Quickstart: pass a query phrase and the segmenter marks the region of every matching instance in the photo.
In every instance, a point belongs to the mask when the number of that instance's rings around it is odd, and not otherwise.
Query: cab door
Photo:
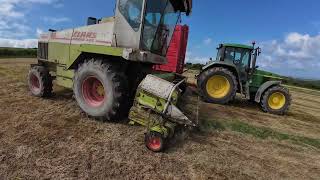
[[[251,56],[251,51],[248,49],[239,48],[235,48],[234,57],[234,64],[236,65],[239,72],[241,82],[247,82],[249,77],[248,75],[249,71],[249,68]]]

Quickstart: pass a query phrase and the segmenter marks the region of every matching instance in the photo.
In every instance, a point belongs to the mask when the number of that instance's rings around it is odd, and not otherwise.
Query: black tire
[[[163,152],[165,148],[165,139],[162,134],[161,134],[157,132],[153,132],[153,131],[145,134],[145,144],[148,149],[154,152]]]
[[[260,103],[261,106],[263,111],[266,112],[273,114],[280,115],[284,115],[288,111],[291,104],[292,99],[291,94],[290,94],[288,89],[282,86],[273,86],[266,90],[263,94],[262,99]],[[281,106],[281,104],[280,103],[281,108],[277,109],[272,108],[269,104],[269,102],[268,102],[271,95],[272,95],[276,93],[281,93],[285,98],[285,103]]]
[[[237,79],[233,73],[227,69],[222,67],[214,67],[212,68],[207,70],[201,73],[198,77],[197,83],[198,85],[198,90],[206,102],[218,104],[226,104],[234,100],[236,95],[237,91],[238,84]],[[230,85],[230,89],[229,91],[224,97],[220,98],[215,98],[211,96],[207,90],[207,84],[209,80],[212,77],[216,75],[219,75],[225,77],[228,81]]]
[[[38,97],[50,97],[52,94],[53,87],[52,78],[49,72],[45,67],[41,66],[34,66],[30,68],[28,75],[28,83],[29,89],[32,95]]]
[[[75,74],[73,91],[78,104],[82,110],[90,116],[99,120],[105,121],[106,120],[119,121],[123,119],[128,113],[128,84],[127,79],[123,72],[120,70],[120,66],[117,64],[106,62],[102,60],[97,59],[93,59],[80,65],[78,69]],[[100,91],[104,94],[99,96],[103,98],[95,101],[99,103],[92,103],[94,99],[92,101],[93,93],[91,87],[91,81],[99,82],[102,87]],[[98,88],[96,88],[95,93],[97,95]]]

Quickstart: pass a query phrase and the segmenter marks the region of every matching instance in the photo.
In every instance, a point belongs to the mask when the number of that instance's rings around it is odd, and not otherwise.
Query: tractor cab
[[[218,48],[216,49],[218,50],[217,57],[216,61],[222,62],[227,64],[231,64],[235,66],[238,71],[240,78],[241,82],[246,82],[251,76],[254,72],[256,68],[256,64],[257,56],[259,56],[261,52],[261,50],[259,47],[257,48],[254,47],[255,43],[254,42],[252,46],[237,44],[220,44]]]
[[[192,6],[192,0],[117,0],[117,5],[115,15],[114,34],[113,45],[119,47],[126,47],[148,52],[164,57],[166,56],[167,50],[176,25],[181,17],[181,13],[186,13],[186,16],[190,14]]]

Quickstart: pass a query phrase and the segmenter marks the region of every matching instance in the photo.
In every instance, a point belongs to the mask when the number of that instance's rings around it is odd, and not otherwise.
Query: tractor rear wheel
[[[205,101],[212,103],[221,104],[225,104],[235,99],[238,84],[235,76],[232,72],[225,68],[219,67],[214,67],[200,74],[198,80],[198,88]]]
[[[287,112],[291,104],[291,101],[292,99],[288,89],[282,86],[274,86],[265,91],[265,93],[264,93],[260,104],[264,112],[267,112],[272,114],[283,115]]]
[[[28,83],[29,89],[32,95],[38,97],[47,97],[51,96],[53,87],[52,80],[52,78],[49,72],[45,67],[41,66],[34,66],[29,70],[28,77]]]
[[[124,74],[119,69],[119,65],[111,63],[104,62],[101,60],[97,60],[93,59],[80,65],[78,69],[75,74],[74,82],[74,86],[73,88],[75,97],[81,109],[90,116],[100,120],[121,120],[127,112],[128,94],[128,83],[126,78]]]

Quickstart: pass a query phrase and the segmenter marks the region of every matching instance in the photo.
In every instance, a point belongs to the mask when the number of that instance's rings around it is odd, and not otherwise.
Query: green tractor
[[[53,30],[40,35],[38,46],[38,63],[32,65],[28,75],[28,82],[30,91],[33,96],[40,97],[47,97],[52,94],[53,80],[55,80],[57,85],[73,90],[75,98],[79,106],[88,116],[101,120],[109,120],[118,121],[128,116],[130,107],[134,104],[135,94],[140,83],[152,69],[153,64],[165,64],[167,61],[166,56],[168,47],[177,23],[184,13],[188,16],[192,8],[192,0],[116,0],[115,16],[111,17],[99,19],[93,18],[88,18],[87,26],[59,31]],[[158,102],[168,102],[166,107],[163,112],[154,111],[158,112],[156,117],[163,116],[161,122],[165,122],[166,119],[172,119],[169,107],[173,107],[170,100],[171,96],[166,98],[158,98],[152,95],[157,106]],[[158,133],[162,133],[167,132],[160,122],[154,125],[161,128]],[[145,106],[136,104],[135,112],[143,112],[136,109],[147,109]],[[148,106],[149,111],[156,107]],[[161,136],[168,137],[166,133]],[[175,87],[172,91],[178,91]],[[151,126],[149,130],[154,129]]]
[[[206,102],[220,104],[226,104],[234,100],[236,96],[236,93],[240,93],[246,99],[260,104],[263,111],[274,114],[283,115],[287,112],[291,103],[291,96],[288,89],[281,85],[283,79],[279,77],[271,75],[263,71],[257,69],[256,63],[257,59],[261,52],[261,48],[255,48],[255,43],[251,46],[236,44],[222,44],[218,47],[217,60],[209,62],[206,66],[204,66],[200,74],[197,78],[197,84],[199,92]]]

